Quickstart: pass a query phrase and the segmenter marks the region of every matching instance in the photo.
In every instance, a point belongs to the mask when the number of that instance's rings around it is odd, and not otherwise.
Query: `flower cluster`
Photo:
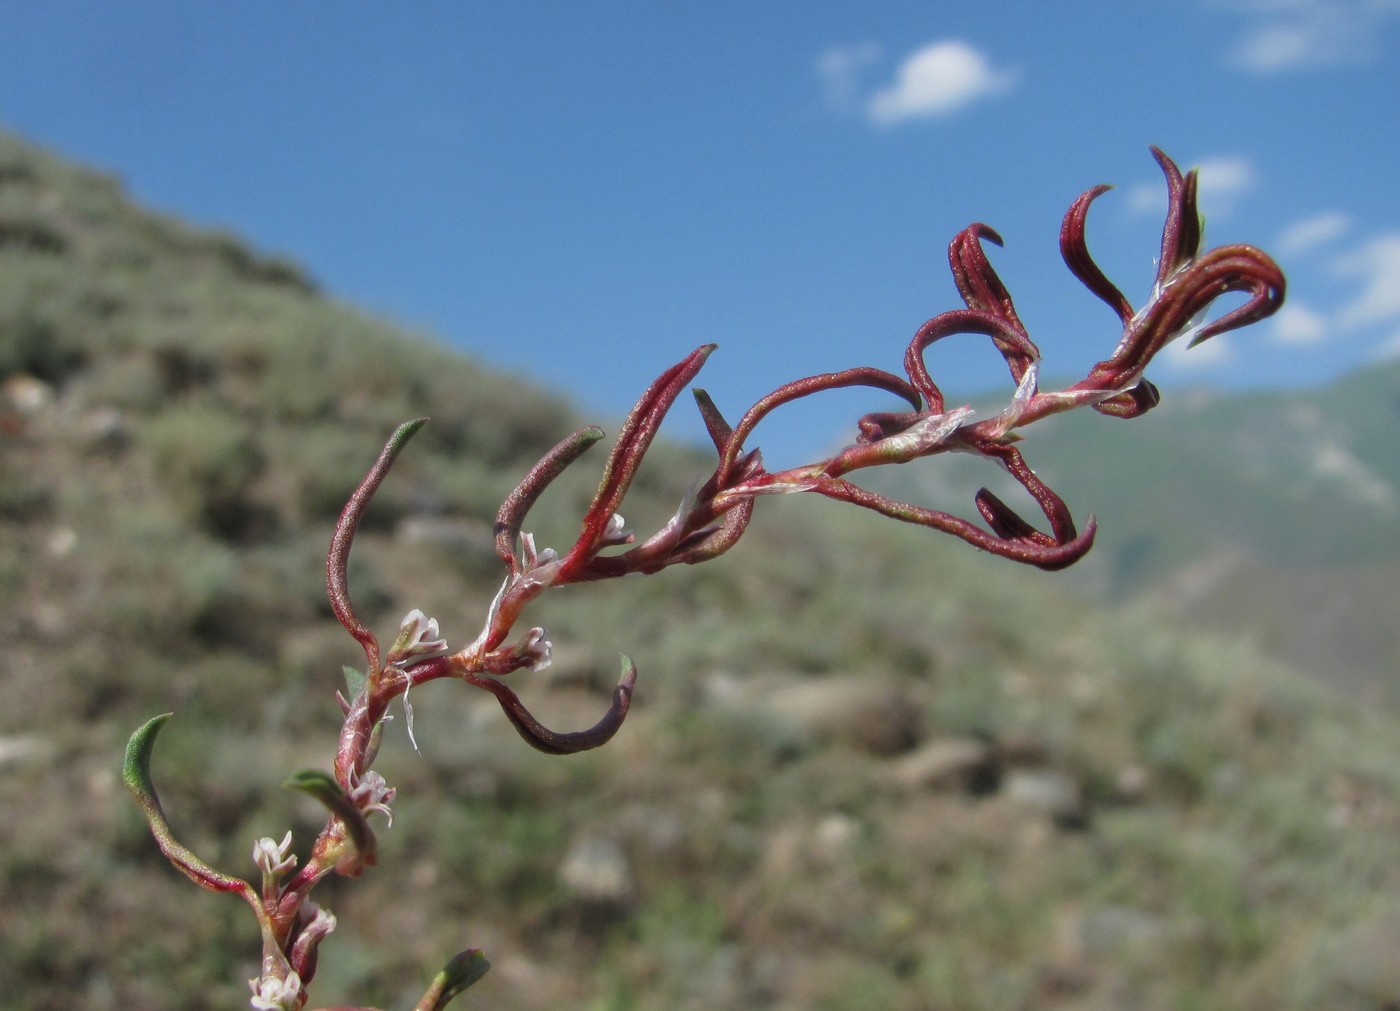
[[[339,697],[344,717],[333,773],[301,772],[287,783],[324,803],[330,816],[299,871],[288,837],[258,840],[253,854],[262,889],[208,867],[172,837],[150,781],[149,762],[156,734],[167,717],[157,717],[134,734],[127,752],[126,781],[142,806],[161,849],[176,867],[207,889],[239,893],[253,909],[263,933],[263,971],[252,983],[254,1009],[300,1009],[315,971],[317,947],[336,921],[308,898],[313,887],[330,872],[354,877],[377,862],[375,835],[367,820],[375,812],[392,822],[393,789],[372,769],[390,704],[402,696],[412,736],[411,688],[448,677],[491,691],[520,736],[541,751],[559,755],[598,747],[618,732],[630,705],[637,669],[627,657],[610,708],[594,727],[567,734],[540,725],[502,678],[523,668],[538,672],[549,664],[553,645],[539,626],[508,642],[525,608],[547,589],[707,561],[731,549],[748,527],[758,498],[778,493],[812,493],[953,535],[995,555],[1050,570],[1070,565],[1090,550],[1096,529],[1092,517],[1079,530],[1062,498],[1037,477],[1021,454],[1019,429],[1048,416],[1086,406],[1110,417],[1134,419],[1161,399],[1143,372],[1162,347],[1188,333],[1193,344],[1267,317],[1283,303],[1284,277],[1274,261],[1253,246],[1233,245],[1203,251],[1194,172],[1183,174],[1167,156],[1152,149],[1166,179],[1169,201],[1156,277],[1146,300],[1136,309],[1095,263],[1086,246],[1085,227],[1089,207],[1108,187],[1093,187],[1078,198],[1064,217],[1060,248],[1070,271],[1117,314],[1123,332],[1111,356],[1093,366],[1084,379],[1060,391],[1040,390],[1040,357],[983,245],[1002,241],[987,225],[973,224],[956,236],[948,249],[952,273],[965,307],[938,314],[918,329],[903,355],[903,375],[865,366],[794,380],[760,399],[732,426],[702,389],[693,393],[718,457],[715,468],[660,529],[639,542],[618,511],[665,416],[716,348],[705,344],[668,369],[646,390],[623,424],[574,543],[562,553],[539,547],[524,525],[533,506],[553,481],[604,436],[598,427],[583,428],[561,441],[531,468],[497,511],[493,544],[506,572],[476,639],[455,652],[440,635],[438,623],[416,609],[407,613],[387,654],[357,615],[348,587],[348,559],[360,518],[402,448],[427,419],[408,422],[395,431],[342,512],[327,557],[327,590],[335,616],[364,650],[365,669],[347,671],[347,692]],[[1039,528],[984,488],[973,499],[982,523],[879,495],[854,483],[850,475],[875,466],[903,463],[952,451],[974,454],[1001,465],[1029,493],[1045,519]],[[788,470],[769,471],[752,439],[757,426],[773,411],[798,399],[853,386],[895,394],[908,408],[856,418],[851,442],[832,456]],[[948,407],[924,360],[930,346],[956,333],[989,337],[1007,366],[1014,391],[1005,409],[981,419],[968,407]],[[480,977],[487,963],[471,949],[449,963],[417,1007],[435,1011]],[[1243,304],[1202,326],[1211,304],[1230,292],[1247,296]]]

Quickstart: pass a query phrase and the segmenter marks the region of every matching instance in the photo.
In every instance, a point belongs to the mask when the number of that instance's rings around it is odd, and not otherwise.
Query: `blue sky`
[[[330,293],[564,392],[599,421],[617,418],[657,372],[702,342],[721,343],[700,381],[731,416],[772,387],[797,376],[867,363],[898,372],[905,343],[924,319],[959,304],[945,264],[948,239],[976,219],[998,228],[1008,246],[992,254],[1045,358],[1045,375],[1076,378],[1117,343],[1116,318],[1069,276],[1057,256],[1059,217],[1080,191],[1102,181],[1119,185],[1090,214],[1090,246],[1134,303],[1151,283],[1162,193],[1149,143],[1201,169],[1208,242],[1250,241],[1272,251],[1290,274],[1290,307],[1274,322],[1162,360],[1148,373],[1164,390],[1203,382],[1225,387],[1314,383],[1400,350],[1400,125],[1400,0],[1183,0],[1173,3],[833,3],[335,3],[41,2],[0,8],[0,126],[119,176],[142,203],[240,233],[262,249],[299,259]],[[783,454],[807,454],[848,436],[854,415],[886,404],[846,393],[792,414],[759,442]],[[1000,364],[986,343],[963,337],[931,355],[931,369],[954,405],[1003,381]],[[684,404],[680,436],[700,431]]]

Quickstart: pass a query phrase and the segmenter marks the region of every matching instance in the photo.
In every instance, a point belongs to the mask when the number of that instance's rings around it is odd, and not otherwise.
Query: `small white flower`
[[[292,841],[292,833],[289,829],[280,844],[269,837],[260,838],[255,844],[253,851],[253,861],[262,873],[264,882],[275,881],[296,865],[298,857],[288,852]]]
[[[533,534],[529,533],[522,533],[523,569],[527,572],[547,565],[557,560],[559,556],[553,548],[545,548],[537,551]]]
[[[308,900],[304,903],[302,908],[311,912],[312,916],[310,920],[302,929],[298,937],[299,942],[304,938],[312,938],[318,941],[334,931],[338,923],[337,918],[327,910]]]
[[[642,549],[664,552],[670,551],[678,542],[685,529],[684,523],[694,506],[699,489],[703,483],[700,479],[696,479],[684,494],[676,511],[664,526],[648,538]],[[633,538],[630,532],[626,532],[627,541],[609,541],[605,535],[603,543],[630,543]],[[614,513],[613,520],[618,520],[620,525],[621,518]],[[611,519],[608,530],[612,529]]]
[[[298,919],[303,925],[297,933],[291,954],[293,963],[306,965],[309,959],[313,958],[319,945],[337,927],[337,920],[335,916],[315,903],[307,900],[298,912]]]
[[[386,815],[389,825],[392,826],[392,812],[389,806],[396,795],[396,789],[388,786],[382,775],[374,771],[369,771],[360,776],[350,791],[350,796],[363,813],[379,812]]]
[[[296,1008],[301,988],[300,978],[295,971],[289,971],[285,978],[266,977],[249,980],[252,997],[250,1003],[252,1008],[262,1011],[292,1011]]]
[[[438,620],[429,618],[419,609],[414,609],[403,618],[398,636],[389,652],[388,663],[402,666],[410,661],[442,653],[447,650],[447,642],[440,636]]]
[[[537,549],[533,534],[524,531],[521,535],[521,552],[510,574],[505,578],[490,605],[481,631],[475,641],[457,654],[478,661],[485,651],[485,644],[500,631],[497,626],[502,604],[508,595],[552,585],[563,563],[557,552],[552,548]]]
[[[552,642],[544,638],[545,630],[541,627],[533,627],[526,635],[519,646],[521,659],[527,662],[532,672],[538,672],[547,668],[552,663]]]
[[[614,513],[609,518],[600,542],[600,546],[606,546],[632,543],[635,539],[633,533],[626,529],[625,520],[621,514]]]

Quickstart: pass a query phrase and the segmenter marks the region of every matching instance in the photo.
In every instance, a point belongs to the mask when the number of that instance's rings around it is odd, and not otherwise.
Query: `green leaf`
[[[126,749],[123,770],[123,780],[136,797],[144,809],[148,802],[155,803],[155,792],[150,773],[150,763],[156,738],[160,730],[173,714],[167,713],[154,717],[132,734]]]
[[[354,849],[354,859],[337,861],[336,871],[348,876],[358,876],[364,866],[378,862],[375,835],[355,801],[345,793],[333,776],[320,770],[302,770],[288,779],[283,786],[309,795],[320,801],[337,818],[345,825],[350,842]]]
[[[490,963],[479,949],[468,949],[453,957],[440,973],[435,978],[432,985],[416,1007],[414,1011],[441,1011],[448,1003],[483,977],[490,967]]]
[[[246,881],[220,873],[202,861],[191,851],[175,840],[154,788],[150,768],[156,736],[172,714],[166,713],[153,718],[132,734],[126,749],[123,770],[123,780],[141,808],[159,848],[173,865],[197,884],[211,891],[240,892],[259,912],[260,906],[250,885]]]
[[[362,691],[367,678],[365,671],[348,665],[343,665],[343,672],[347,687],[347,700],[353,704]]]

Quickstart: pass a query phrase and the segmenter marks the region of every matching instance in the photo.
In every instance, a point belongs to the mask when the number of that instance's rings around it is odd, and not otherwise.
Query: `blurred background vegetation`
[[[1031,573],[949,541],[815,501],[766,501],[740,548],[705,567],[559,592],[532,613],[556,643],[555,665],[516,686],[541,718],[562,730],[588,725],[603,711],[624,649],[642,668],[633,715],[607,749],[565,760],[537,755],[516,738],[487,694],[439,682],[414,695],[419,756],[393,723],[379,765],[401,796],[375,872],[317,895],[341,920],[323,953],[314,1001],[408,1006],[451,953],[481,945],[495,967],[463,1005],[512,1009],[1302,1009],[1377,1011],[1400,1004],[1400,728],[1394,708],[1397,458],[1366,453],[1398,425],[1395,366],[1320,391],[1241,398],[1177,397],[1133,426],[1095,417],[1036,426],[1030,455],[1078,511],[1097,510],[1107,536],[1078,578]],[[453,643],[472,638],[501,574],[489,540],[495,506],[537,455],[581,422],[566,400],[323,297],[297,265],[131,205],[116,182],[0,134],[0,625],[7,647],[0,718],[0,1005],[36,1009],[243,1007],[258,953],[255,927],[239,901],[198,891],[163,862],[117,777],[126,736],[153,713],[175,711],[156,754],[155,777],[178,836],[215,866],[249,875],[252,840],[293,827],[302,852],[321,822],[313,804],[277,786],[296,769],[331,764],[340,666],[359,657],[324,602],[323,559],[334,517],[395,423],[431,415],[372,506],[352,563],[355,600],[382,638],[414,606],[438,618]],[[625,510],[638,531],[664,521],[707,458],[688,446],[658,445]],[[541,505],[533,524],[543,545],[566,545],[598,475],[584,461]],[[896,476],[932,500],[986,479],[938,462]]]

